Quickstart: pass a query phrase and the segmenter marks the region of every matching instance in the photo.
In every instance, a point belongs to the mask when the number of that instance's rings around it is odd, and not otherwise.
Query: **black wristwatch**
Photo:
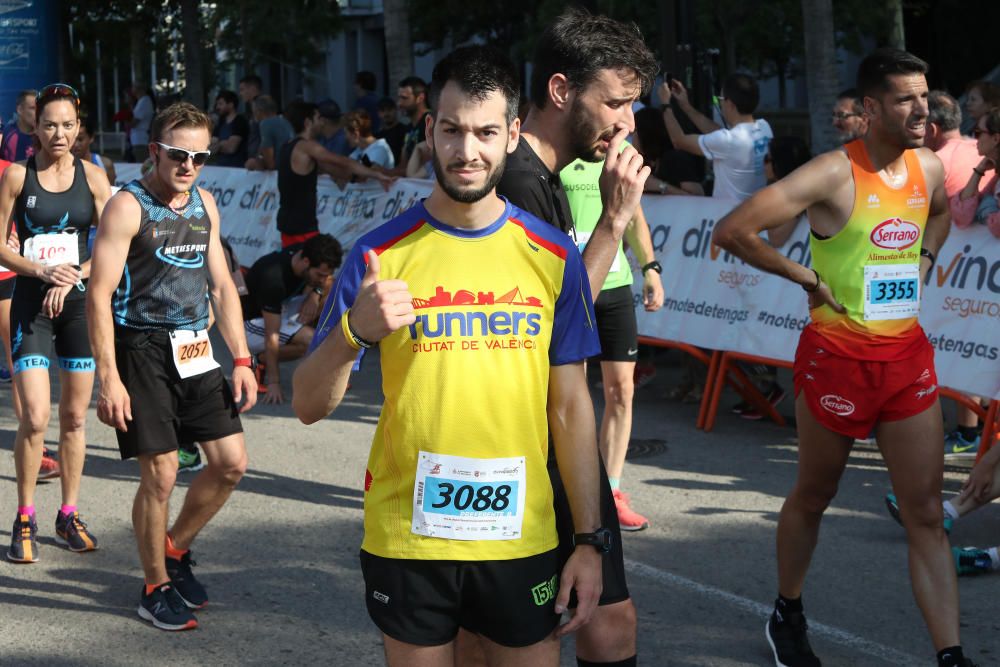
[[[612,535],[611,531],[605,528],[599,528],[592,533],[578,533],[573,535],[573,542],[574,546],[587,545],[593,546],[600,553],[605,554],[610,552],[612,545]]]
[[[661,264],[655,260],[648,263],[641,267],[641,270],[643,275],[649,270],[653,270],[662,275],[663,270]]]

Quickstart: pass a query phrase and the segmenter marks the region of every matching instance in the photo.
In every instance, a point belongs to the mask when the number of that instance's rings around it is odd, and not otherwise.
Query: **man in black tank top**
[[[359,162],[333,153],[324,148],[317,140],[319,111],[315,104],[296,100],[287,106],[284,113],[297,135],[279,148],[277,162],[279,201],[277,217],[277,228],[281,234],[282,248],[301,243],[320,232],[316,214],[318,173],[322,172],[347,181],[354,177],[375,179],[387,187],[394,180],[382,172],[366,167]]]
[[[160,112],[152,122],[150,151],[154,169],[140,181],[133,181],[111,200],[94,244],[95,265],[87,301],[88,318],[100,385],[97,417],[115,429],[122,458],[138,458],[141,474],[132,517],[146,582],[138,606],[138,615],[163,630],[183,630],[198,626],[192,611],[208,604],[205,590],[192,574],[190,544],[228,498],[246,469],[247,457],[239,414],[253,406],[257,395],[251,357],[243,331],[240,302],[221,246],[218,209],[210,193],[194,185],[208,154],[210,121],[204,113],[187,103],[177,103]],[[178,443],[199,441],[209,462],[192,483],[199,491],[187,494],[182,510],[168,533],[168,500],[176,479]],[[206,329],[210,294],[220,332],[233,357],[232,390],[214,358]]]

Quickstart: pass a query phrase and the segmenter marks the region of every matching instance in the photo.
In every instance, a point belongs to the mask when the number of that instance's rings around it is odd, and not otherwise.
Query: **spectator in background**
[[[660,99],[664,106],[663,116],[672,144],[677,148],[712,161],[715,178],[712,197],[741,201],[747,199],[766,184],[763,161],[773,134],[766,120],[752,117],[759,101],[758,83],[748,74],[732,74],[722,83],[721,112],[728,129],[723,128],[691,106],[685,87],[675,79],[661,84],[658,90]],[[672,98],[676,98],[679,107],[690,118],[701,134],[686,134],[676,118],[671,105]]]
[[[1000,86],[992,82],[984,80],[972,81],[966,89],[966,101],[965,106],[968,117],[975,123],[992,108],[1000,106]]]
[[[243,77],[238,84],[238,95],[245,105],[245,114],[249,121],[249,134],[247,140],[247,156],[257,156],[260,151],[261,136],[257,118],[255,102],[262,92],[262,80],[255,73]]]
[[[342,248],[335,238],[326,234],[317,234],[303,243],[260,257],[246,273],[247,295],[242,298],[244,327],[250,352],[258,357],[258,375],[264,382],[258,386],[267,394],[264,404],[281,404],[284,400],[280,380],[280,362],[298,359],[305,354],[313,337],[315,324],[332,284],[332,278],[342,259]]]
[[[399,164],[406,135],[410,129],[409,125],[399,122],[398,117],[396,102],[388,97],[380,99],[378,106],[378,113],[381,123],[381,129],[375,132],[375,136],[380,139],[385,139],[392,150],[395,164]]]
[[[375,92],[377,86],[375,73],[368,71],[360,71],[355,75],[354,88],[356,99],[354,109],[367,111],[372,127],[373,134],[377,132],[381,129],[381,121],[378,113],[379,107],[379,99]]]
[[[427,86],[423,80],[415,76],[409,76],[399,83],[397,99],[398,107],[410,120],[410,129],[405,138],[401,159],[396,170],[399,175],[403,174],[417,145],[425,141],[426,119],[430,112],[427,100]]]
[[[933,150],[942,161],[945,174],[944,188],[949,198],[957,196],[974,175],[974,170],[978,168],[982,157],[977,148],[977,140],[961,136],[960,128],[962,120],[961,108],[957,101],[946,92],[935,90],[928,94],[929,115],[926,121],[926,131],[924,145]],[[976,455],[981,435],[978,415],[971,409],[960,403],[956,407],[956,429],[945,436],[945,459],[972,458]],[[978,195],[982,197],[985,189],[995,173],[990,169],[978,181],[980,189]]]
[[[235,92],[228,90],[222,90],[217,95],[214,107],[219,119],[218,124],[214,130],[209,149],[212,153],[215,165],[222,167],[244,167],[247,160],[247,140],[249,136],[249,123],[243,115],[237,112],[238,98]]]
[[[95,122],[91,116],[82,116],[76,140],[71,150],[76,157],[86,162],[91,162],[105,170],[110,184],[114,185],[116,177],[115,169],[112,160],[104,156],[92,152],[91,147],[95,137]]]
[[[960,130],[962,115],[960,105],[954,98],[944,91],[934,90],[928,94],[928,106],[929,110],[924,145],[934,151],[941,160],[945,171],[945,186],[946,193],[949,199],[963,190],[981,159],[976,140],[962,136]],[[988,173],[982,184],[984,187],[993,173]]]
[[[258,126],[260,139],[258,152],[247,160],[245,168],[249,170],[274,170],[276,166],[276,157],[278,148],[293,138],[295,133],[290,123],[283,117],[277,114],[277,104],[270,95],[260,95],[255,99],[254,106],[255,119]]]
[[[0,159],[10,162],[16,162],[24,160],[34,154],[33,139],[36,120],[35,116],[37,91],[30,89],[23,90],[18,94],[16,106],[16,122],[10,124],[4,128],[0,150]]]
[[[346,114],[343,119],[345,135],[350,146],[354,149],[348,156],[352,159],[357,160],[368,166],[378,166],[390,171],[395,165],[393,154],[387,142],[383,139],[376,139],[372,132],[372,121],[367,112],[361,109],[357,109]]]
[[[772,138],[768,153],[764,158],[765,176],[769,185],[787,176],[812,158],[809,148],[805,141],[799,137],[791,136]],[[781,247],[785,245],[797,226],[804,219],[801,214],[783,225],[767,230],[767,237],[770,244],[775,247]]]
[[[150,91],[144,83],[137,81],[131,85],[130,94],[134,102],[132,110],[132,118],[130,123],[129,138],[135,162],[142,163],[149,157],[150,129],[152,120],[155,114],[155,103]]]
[[[338,180],[349,180],[354,176],[376,179],[386,185],[392,181],[390,177],[366,167],[358,162],[330,152],[317,141],[319,134],[320,113],[316,104],[295,100],[286,108],[285,115],[297,134],[294,138],[280,147],[277,160],[279,205],[276,217],[277,228],[281,235],[282,249],[303,242],[319,234],[317,212],[317,176],[323,171]]]
[[[957,227],[964,228],[976,223],[985,224],[995,236],[1000,237],[1000,180],[997,173],[997,166],[1000,162],[1000,107],[995,107],[980,117],[973,132],[976,141],[978,153],[982,157],[979,163],[974,169],[964,189],[959,193],[951,198],[949,202],[954,223]],[[994,169],[994,173],[983,188],[981,183],[990,169]]]
[[[663,194],[703,196],[705,194],[701,182],[703,175],[702,160],[688,153],[674,149],[659,111],[650,107],[643,107],[634,114],[636,130],[633,136],[633,145],[643,157],[645,163],[651,166],[652,174],[646,182],[644,191]]]
[[[832,113],[832,124],[838,133],[838,139],[843,145],[868,134],[868,119],[864,112],[864,107],[862,99],[858,91],[854,87],[841,92],[835,101]]]
[[[330,98],[318,103],[319,117],[317,129],[317,139],[322,146],[334,154],[346,157],[353,150],[347,142],[343,127],[341,110],[339,104]]]

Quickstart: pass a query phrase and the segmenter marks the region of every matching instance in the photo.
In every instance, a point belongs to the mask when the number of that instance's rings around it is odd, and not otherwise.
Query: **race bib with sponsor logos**
[[[213,356],[212,349],[207,330],[194,331],[184,330],[178,330],[170,332],[170,338],[174,363],[181,378],[187,378],[202,374],[219,367]]]
[[[55,266],[63,264],[80,265],[77,233],[62,233],[42,234],[31,236],[23,244],[23,256],[33,262],[47,266]]]
[[[890,320],[917,317],[919,310],[920,286],[919,264],[897,264],[895,265],[869,265],[864,267],[864,320]]]
[[[526,488],[526,457],[483,459],[437,454],[419,451],[414,488],[412,532],[419,535],[456,540],[511,540],[521,538]]]

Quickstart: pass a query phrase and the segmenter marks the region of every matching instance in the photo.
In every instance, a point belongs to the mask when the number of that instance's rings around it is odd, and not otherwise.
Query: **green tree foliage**
[[[211,19],[217,46],[228,54],[231,60],[241,60],[247,69],[252,69],[254,65],[275,62],[298,65],[313,64],[323,55],[328,40],[336,36],[342,28],[342,21],[337,0],[285,0],[281,2],[260,2],[256,0],[225,0],[217,3]]]

